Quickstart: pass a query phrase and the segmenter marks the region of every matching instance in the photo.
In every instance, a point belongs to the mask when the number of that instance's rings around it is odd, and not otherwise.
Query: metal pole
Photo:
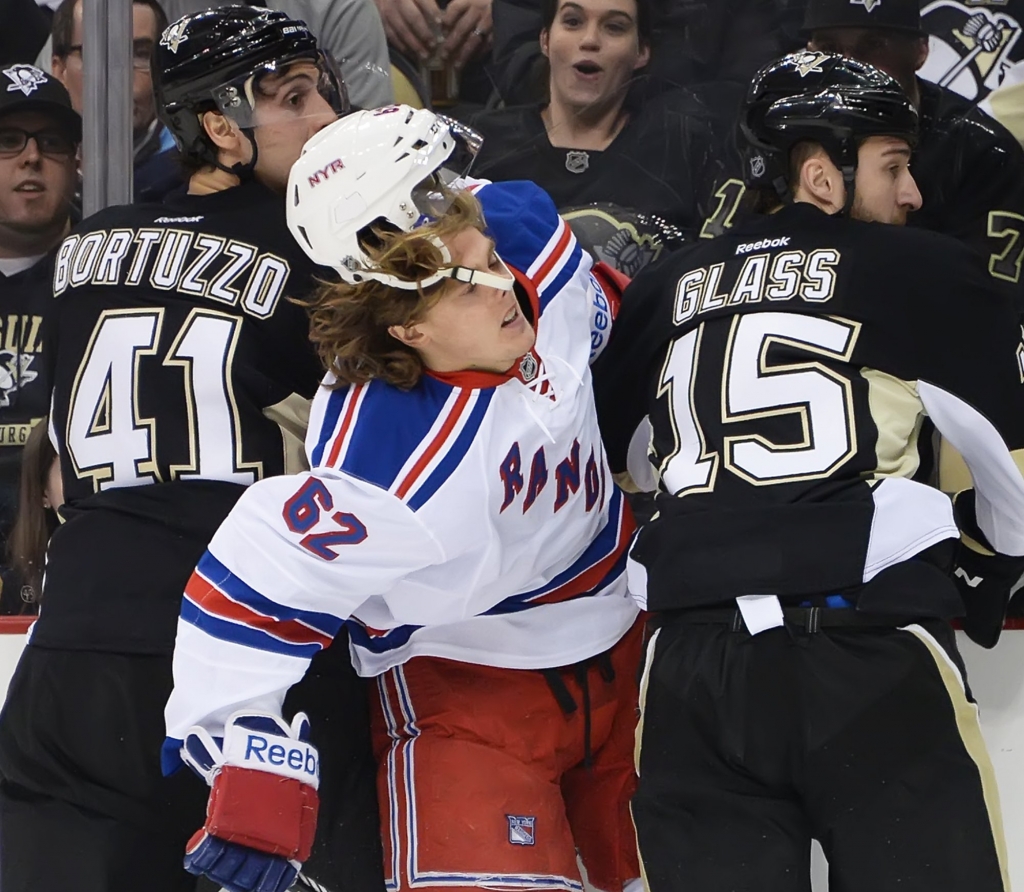
[[[88,216],[110,205],[131,203],[132,199],[133,143],[132,124],[132,0],[83,0],[83,64],[84,72],[83,105],[83,214]]]

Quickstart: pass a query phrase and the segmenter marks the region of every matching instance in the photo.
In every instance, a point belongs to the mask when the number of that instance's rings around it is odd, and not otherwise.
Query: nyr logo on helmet
[[[160,45],[165,47],[176,54],[181,44],[187,41],[188,37],[186,33],[186,21],[178,21],[168,27],[161,36]]]
[[[796,67],[797,71],[802,79],[812,73],[823,73],[821,66],[822,62],[829,58],[829,55],[821,52],[814,52],[808,51],[793,55],[792,60]]]
[[[1003,10],[996,11],[983,6],[1006,6],[1005,2],[988,2],[983,5],[974,0],[934,0],[922,8],[922,25],[930,34],[929,56],[921,71],[923,77],[959,93],[970,100],[980,100],[1000,85],[1008,69],[1024,56],[1024,41],[1020,41],[1022,26],[1018,20]]]
[[[25,64],[19,64],[3,70],[3,72],[12,82],[7,88],[7,92],[21,91],[27,97],[42,85],[46,83],[48,79],[44,72],[33,66]]]
[[[851,5],[859,5],[864,6],[867,12],[870,13],[876,8],[881,5],[882,0],[850,0]]]
[[[341,159],[335,159],[321,169],[315,170],[313,174],[307,177],[309,185],[312,189],[321,183],[327,181],[331,175],[343,169],[344,165]]]

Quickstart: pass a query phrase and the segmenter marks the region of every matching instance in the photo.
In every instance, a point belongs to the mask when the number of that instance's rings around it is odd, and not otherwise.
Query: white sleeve
[[[168,738],[181,740],[192,725],[199,724],[217,736],[231,713],[243,707],[279,712],[286,691],[302,677],[311,658],[332,641],[354,610],[368,598],[386,593],[405,575],[445,560],[441,547],[406,504],[378,488],[357,479],[322,471],[269,479],[249,487],[221,526],[188,583],[182,603],[173,663],[174,688],[165,711]]]
[[[1024,480],[1015,455],[991,421],[963,400],[950,392],[925,381],[918,381],[918,392],[924,407],[943,437],[960,452],[971,473],[975,492],[975,516],[979,528],[998,553],[1013,556],[1024,555]]]

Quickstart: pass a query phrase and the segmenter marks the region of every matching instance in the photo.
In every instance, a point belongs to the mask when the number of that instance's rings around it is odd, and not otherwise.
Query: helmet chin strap
[[[254,178],[254,171],[258,158],[258,146],[254,134],[254,127],[239,128],[251,144],[252,152],[251,159],[247,162],[237,162],[229,167],[217,161],[212,162],[216,168],[238,177],[243,183]]]
[[[856,174],[856,167],[851,165],[843,165],[841,168],[845,190],[845,199],[843,208],[838,212],[842,215],[849,216],[853,206]]]

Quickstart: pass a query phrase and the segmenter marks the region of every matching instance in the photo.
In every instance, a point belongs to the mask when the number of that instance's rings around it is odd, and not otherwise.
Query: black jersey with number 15
[[[963,455],[974,475],[978,522],[990,548],[1003,554],[1024,555],[1024,480],[1014,464],[1024,456],[1024,348],[1012,301],[996,291],[971,250],[955,240],[926,231],[832,217],[807,204],[794,204],[711,241],[690,246],[642,273],[626,291],[611,342],[594,370],[598,407],[612,470],[624,471],[630,438],[646,414],[653,428],[649,457],[660,479],[655,518],[641,531],[631,555],[644,569],[649,608],[660,610],[716,603],[747,594],[883,596],[886,609],[945,616],[961,612],[957,591],[933,562],[908,560],[959,536],[949,497],[911,479],[918,465],[918,435],[925,414]],[[883,578],[900,584],[866,586]]]
[[[128,652],[170,651],[182,588],[210,537],[245,487],[259,479],[301,468],[304,420],[321,372],[308,337],[308,315],[290,299],[309,296],[314,269],[287,232],[283,199],[254,183],[208,195],[185,195],[163,204],[110,208],[86,220],[58,249],[54,275],[54,314],[49,332],[53,387],[52,432],[58,446],[65,495],[64,522],[51,541],[43,597],[46,603],[33,640],[46,646],[111,648]]]

